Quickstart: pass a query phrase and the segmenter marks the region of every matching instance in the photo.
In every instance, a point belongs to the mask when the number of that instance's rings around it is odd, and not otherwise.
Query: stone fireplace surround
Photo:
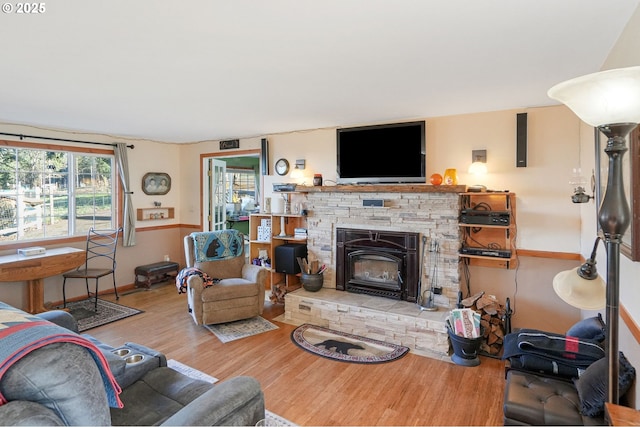
[[[316,293],[300,289],[285,295],[285,321],[295,324],[310,323],[338,330],[407,346],[415,353],[437,358],[446,358],[449,353],[448,338],[444,321],[450,309],[455,307],[460,287],[459,259],[460,235],[458,224],[459,193],[466,191],[466,186],[406,185],[363,185],[308,187],[298,187],[295,203],[300,203],[308,212],[307,222],[308,234],[307,245],[310,260],[316,259],[328,267],[324,274],[323,290]],[[440,248],[437,283],[442,287],[442,293],[434,296],[438,311],[433,312],[421,311],[415,303],[336,290],[336,228],[408,232],[417,232],[431,240],[437,240]],[[384,199],[384,207],[363,206],[363,199]],[[429,283],[428,265],[423,265],[423,284]]]

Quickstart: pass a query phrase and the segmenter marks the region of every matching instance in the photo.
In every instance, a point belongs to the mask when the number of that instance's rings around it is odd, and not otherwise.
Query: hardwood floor
[[[259,379],[264,392],[267,409],[300,425],[502,425],[502,405],[504,390],[504,362],[483,356],[479,367],[465,367],[411,354],[393,362],[380,364],[353,364],[324,359],[299,349],[289,338],[294,326],[274,321],[280,329],[224,344],[204,327],[195,325],[186,308],[186,294],[178,294],[173,285],[154,285],[151,290],[134,292],[120,297],[119,303],[140,309],[145,312],[86,332],[111,345],[117,346],[125,342],[136,342],[165,353],[168,359],[174,359],[223,380],[240,375],[248,375]],[[284,312],[284,306],[267,304],[263,316],[270,320]],[[114,300],[113,295],[105,295],[103,299]]]

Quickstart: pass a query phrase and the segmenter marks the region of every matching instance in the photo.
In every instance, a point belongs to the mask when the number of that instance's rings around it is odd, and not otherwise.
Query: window
[[[254,169],[240,169],[235,167],[233,168],[227,168],[226,183],[227,187],[226,192],[226,199],[227,203],[242,203],[244,198],[245,206],[248,200],[252,202],[249,204],[255,204],[256,200],[256,175]]]
[[[90,227],[101,228],[115,228],[115,205],[111,202],[115,200],[114,175],[114,155],[87,153],[76,151],[57,150],[17,146],[0,148],[0,242],[38,240],[50,238],[59,238],[77,235],[85,235]]]

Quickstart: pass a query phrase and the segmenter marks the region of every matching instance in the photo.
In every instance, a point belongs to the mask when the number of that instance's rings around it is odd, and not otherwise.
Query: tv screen
[[[337,129],[337,184],[403,183],[426,183],[425,166],[425,121],[411,122]]]

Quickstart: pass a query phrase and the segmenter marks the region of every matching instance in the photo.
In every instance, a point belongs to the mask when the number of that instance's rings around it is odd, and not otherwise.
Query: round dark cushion
[[[605,402],[607,397],[608,381],[608,367],[607,358],[603,358],[590,365],[580,377],[574,381],[577,390],[581,401],[581,413],[590,417],[594,417],[602,415],[604,411]],[[635,369],[627,360],[623,353],[619,351],[619,396],[622,397],[627,392],[635,378]]]

